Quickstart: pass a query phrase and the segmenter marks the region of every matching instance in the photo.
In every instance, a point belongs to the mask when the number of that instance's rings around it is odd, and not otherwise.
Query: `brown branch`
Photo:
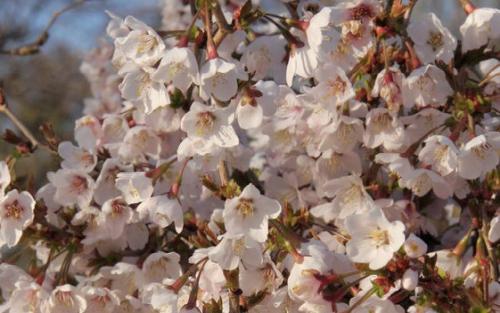
[[[51,18],[48,23],[43,30],[33,42],[15,48],[3,50],[4,49],[0,49],[0,54],[18,56],[26,56],[36,54],[40,51],[40,49],[47,41],[49,37],[49,32],[50,28],[54,25],[58,18],[64,13],[82,4],[88,0],[75,0],[74,2],[64,7],[58,11],[54,12]]]
[[[214,42],[217,47],[222,41],[225,37],[226,35],[232,32],[232,28],[228,23],[225,17],[219,2],[220,1],[217,0],[213,1],[213,14],[215,18],[217,26],[218,27],[217,32],[214,37]]]
[[[37,140],[28,128],[9,110],[5,96],[3,88],[0,87],[0,113],[4,113],[7,117],[21,132],[30,142],[31,144],[31,149],[32,151],[36,149],[39,144],[38,140]]]

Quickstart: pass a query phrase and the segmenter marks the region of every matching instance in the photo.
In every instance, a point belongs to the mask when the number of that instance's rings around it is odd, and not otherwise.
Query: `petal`
[[[244,106],[239,105],[237,111],[237,117],[239,126],[243,129],[249,129],[258,127],[261,125],[263,118],[263,111],[261,105],[252,106],[254,105],[242,105]]]

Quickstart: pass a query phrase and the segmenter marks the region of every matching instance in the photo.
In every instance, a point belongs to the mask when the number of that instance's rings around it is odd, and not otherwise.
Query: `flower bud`
[[[409,269],[407,270],[406,270],[402,278],[402,287],[407,290],[412,291],[417,287],[418,281],[418,272],[414,270],[410,269]]]

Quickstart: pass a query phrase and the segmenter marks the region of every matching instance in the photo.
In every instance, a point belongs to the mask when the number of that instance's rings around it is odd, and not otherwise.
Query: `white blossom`
[[[500,10],[493,8],[478,8],[468,15],[464,23],[460,27],[460,32],[462,35],[462,51],[466,52],[470,50],[474,50],[486,45],[490,42],[500,38]]]
[[[278,201],[274,200],[262,195],[254,185],[250,184],[244,188],[239,196],[231,199],[226,200],[223,215],[224,223],[227,230],[227,236],[234,237],[232,236],[248,235],[258,242],[262,242],[267,239],[268,225],[268,219],[277,217],[281,211],[281,206]]]
[[[151,76],[153,80],[161,82],[169,83],[171,82],[175,87],[180,89],[185,94],[192,83],[197,81],[198,75],[198,65],[195,57],[192,51],[188,48],[181,48],[175,47],[165,52],[157,69]]]
[[[393,255],[403,244],[405,240],[404,232],[405,228],[401,221],[389,222],[382,211],[378,207],[365,213],[349,215],[346,219],[345,224],[347,232],[351,235],[351,240],[347,243],[346,248],[347,254],[353,262],[362,263],[369,263],[370,269],[380,269],[389,262]]]
[[[487,173],[495,168],[499,162],[499,157],[498,150],[500,146],[498,138],[500,133],[496,132],[487,137],[485,134],[475,137],[466,143],[460,150],[458,161],[458,174],[465,179],[474,179],[479,177],[482,175]]]
[[[453,57],[454,51],[457,45],[457,41],[446,27],[444,27],[438,17],[433,13],[428,13],[421,16],[417,19],[413,19],[408,26],[408,33],[414,43],[415,50],[421,62],[426,63],[431,63],[436,60],[443,61],[448,65]]]
[[[35,200],[27,191],[19,192],[15,189],[8,192],[3,199],[0,199],[0,246],[5,244],[9,247],[15,246],[20,240],[24,230],[33,222],[34,216]]]

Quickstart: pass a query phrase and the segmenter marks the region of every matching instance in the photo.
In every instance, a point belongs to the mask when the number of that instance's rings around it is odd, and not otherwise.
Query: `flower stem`
[[[205,4],[204,11],[204,20],[205,28],[207,35],[207,57],[210,61],[210,59],[214,59],[218,57],[216,46],[214,42],[212,31],[211,18],[211,12],[208,5],[208,0],[206,0],[204,4]]]

